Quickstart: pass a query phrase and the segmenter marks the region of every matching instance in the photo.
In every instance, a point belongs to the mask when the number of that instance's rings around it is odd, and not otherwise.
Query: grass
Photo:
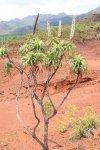
[[[71,136],[72,141],[73,140],[80,139],[85,137],[89,137],[90,135],[94,135],[93,132],[93,130],[98,128],[99,126],[100,128],[100,116],[95,113],[92,109],[93,108],[87,108],[89,109],[85,109],[85,112],[81,117],[79,116],[76,117],[73,122],[73,132]]]
[[[58,129],[60,133],[64,133],[66,131],[67,127],[67,125],[65,121],[60,121],[58,127]]]
[[[10,44],[15,44],[20,42],[25,39],[23,38],[26,36],[18,35],[0,35],[0,45],[4,45],[8,44],[12,43]]]
[[[83,114],[81,114],[81,113],[77,107],[76,105],[72,104],[71,104],[67,106],[67,110],[65,111],[66,119],[67,121],[62,120],[61,122],[60,120],[58,127],[59,127],[58,130],[60,133],[63,133],[69,130],[70,134],[70,139],[73,140],[78,140],[82,138],[86,138],[92,135],[94,135],[93,131],[95,130],[93,129],[96,129],[100,127],[100,116],[94,112],[94,110],[90,107],[86,107]]]

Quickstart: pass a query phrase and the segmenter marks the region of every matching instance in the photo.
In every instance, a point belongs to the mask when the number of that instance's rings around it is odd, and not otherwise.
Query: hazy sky
[[[64,12],[68,14],[77,14],[84,13],[96,8],[96,7],[100,6],[100,0],[0,0],[0,21],[3,20],[9,20],[15,18],[22,18],[29,15],[37,14],[38,12],[41,13],[45,14],[49,13],[56,14],[62,12]]]

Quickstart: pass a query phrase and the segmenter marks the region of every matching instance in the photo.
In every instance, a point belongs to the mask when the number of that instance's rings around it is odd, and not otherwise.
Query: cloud
[[[32,3],[37,4],[41,3],[39,4],[43,3],[44,0],[33,0],[35,1],[31,0],[0,0],[0,3],[10,4],[17,5],[24,5],[22,6],[29,4],[34,4]]]
[[[49,0],[51,1],[47,0],[0,0],[0,20],[8,20],[14,18],[22,18],[28,15],[31,15],[39,13],[37,12],[45,14],[49,13],[56,14],[62,12],[66,12],[68,14],[78,14],[87,12],[99,6],[100,2],[100,0],[83,0],[85,1],[79,0]]]

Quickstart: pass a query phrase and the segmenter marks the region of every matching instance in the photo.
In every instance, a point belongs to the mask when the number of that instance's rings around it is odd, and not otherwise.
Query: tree
[[[22,125],[32,136],[41,146],[43,150],[47,150],[49,149],[48,144],[48,133],[49,121],[56,115],[63,104],[68,97],[71,92],[76,85],[81,74],[82,73],[84,73],[83,65],[87,65],[85,59],[80,59],[83,57],[79,56],[75,56],[75,53],[73,53],[74,49],[74,47],[72,43],[64,41],[56,40],[53,41],[49,43],[49,45],[48,49],[47,49],[45,44],[40,40],[36,38],[33,38],[29,43],[25,44],[20,48],[19,53],[19,54],[21,58],[21,64],[15,63],[8,52],[5,48],[1,48],[0,51],[0,57],[7,57],[8,61],[6,65],[6,69],[9,74],[11,68],[14,67],[19,71],[20,75],[20,83],[16,99],[16,114],[18,119]],[[58,70],[62,65],[63,57],[67,57],[69,54],[69,57],[70,65],[72,69],[77,76],[76,81],[72,87],[70,87],[57,107],[54,104],[49,92],[49,86],[50,82],[53,78],[57,72]],[[23,83],[23,75],[25,75],[27,79],[28,89],[30,94],[32,105],[34,115],[37,122],[33,130],[28,127],[24,122],[19,113],[19,100]],[[46,69],[48,73],[48,76],[45,83],[40,96],[37,94],[38,82],[38,74],[41,75],[41,71],[40,66],[42,66],[42,69]],[[44,126],[44,141],[41,141],[38,137],[36,131],[41,121],[38,115],[38,113],[36,109],[36,101],[40,108],[42,113]],[[49,102],[45,104],[44,102],[45,96],[47,96],[49,101]],[[33,81],[34,85],[31,89],[30,82]],[[28,72],[26,69],[28,66]],[[68,52],[71,51],[71,53]]]

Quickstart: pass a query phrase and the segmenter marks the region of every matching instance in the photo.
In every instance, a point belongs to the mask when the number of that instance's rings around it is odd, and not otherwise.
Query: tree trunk
[[[48,124],[49,124],[48,120],[44,120],[44,145],[45,149],[43,150],[49,150],[48,145]]]

